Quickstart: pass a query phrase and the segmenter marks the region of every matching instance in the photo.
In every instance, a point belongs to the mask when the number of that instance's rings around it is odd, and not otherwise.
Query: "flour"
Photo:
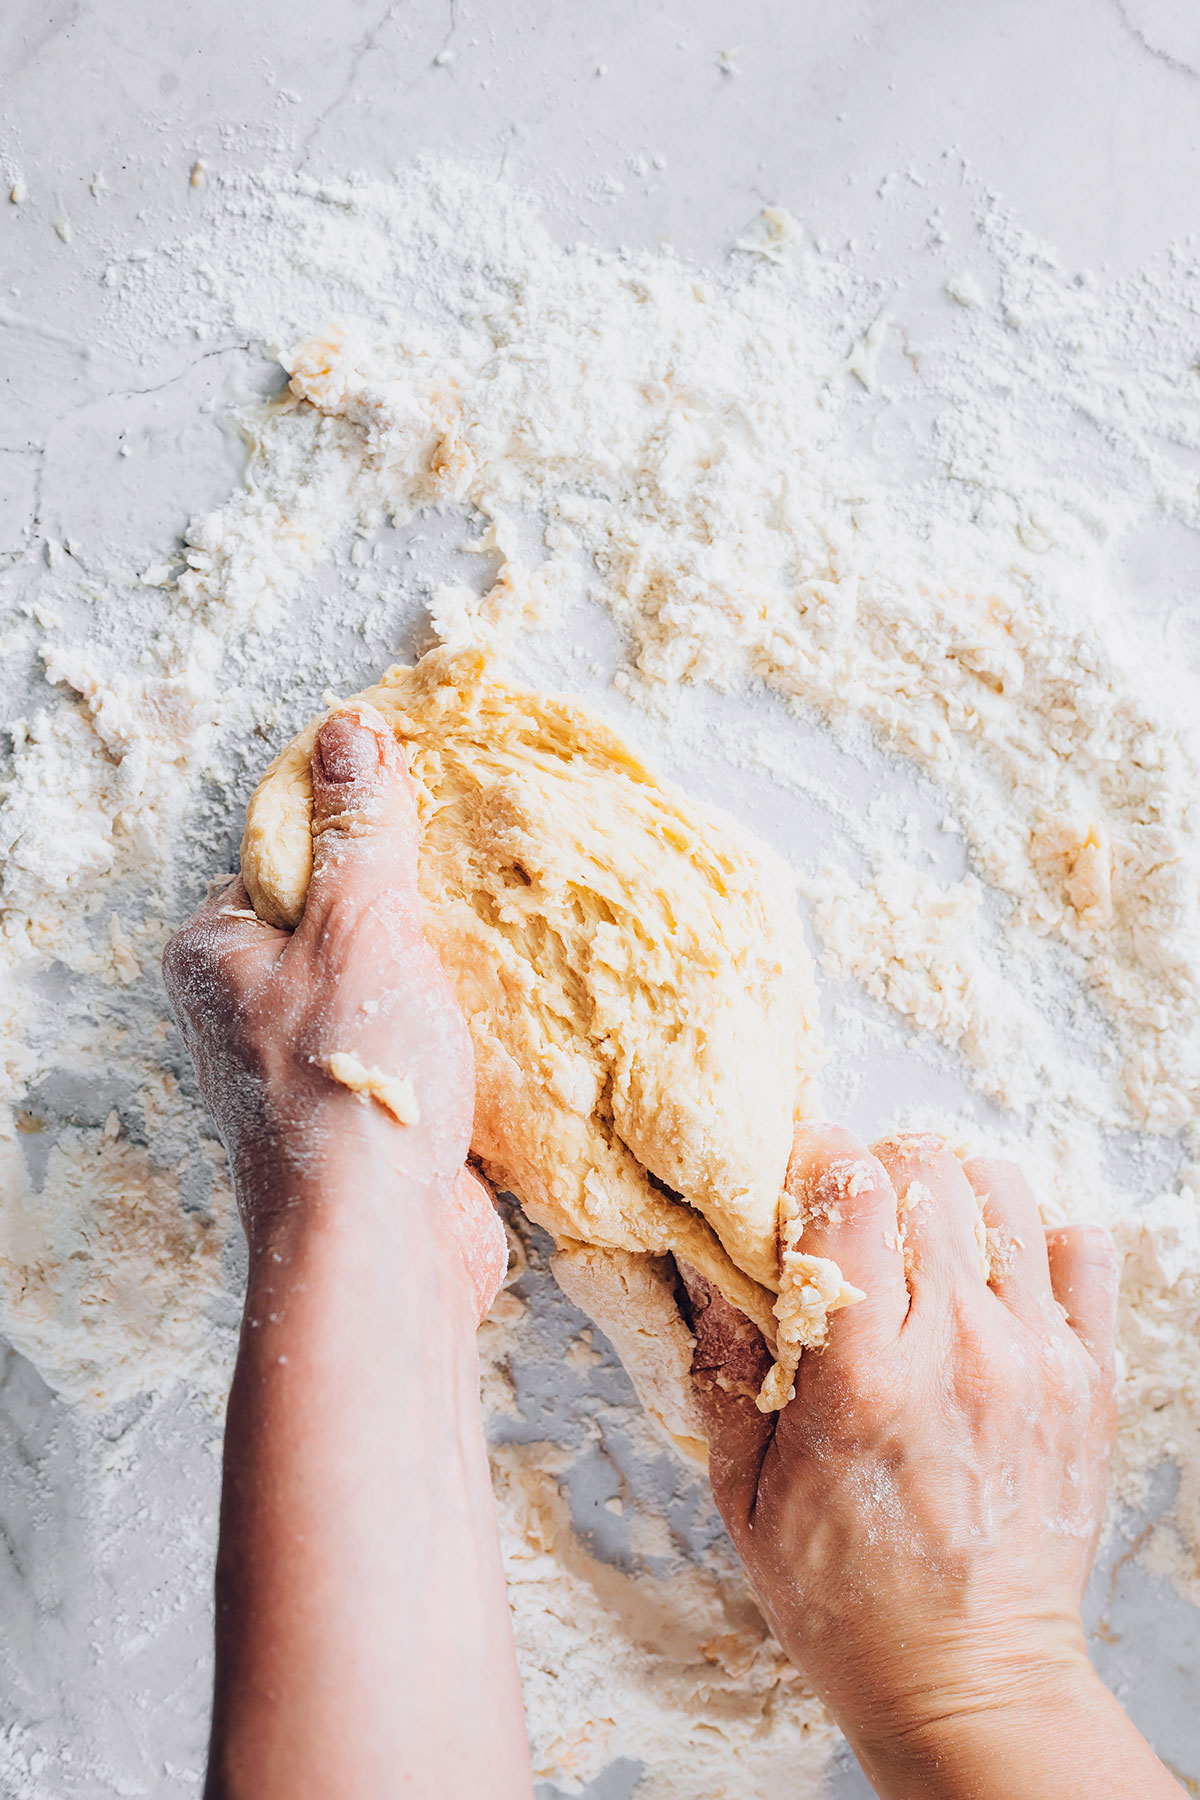
[[[994,946],[990,957],[984,947],[989,932],[981,908],[982,885],[973,875],[947,888],[915,868],[889,860],[860,886],[843,869],[829,868],[807,885],[817,931],[825,948],[825,967],[832,973],[853,975],[874,998],[886,1003],[921,1032],[931,1033],[967,1060],[975,1083],[1007,1108],[1020,1111],[1048,1094],[1062,1103],[1086,1104],[1059,1056],[1052,1028],[1012,970],[999,965]],[[1104,1116],[1104,1095],[1095,1094],[1089,1110],[1095,1119]]]
[[[651,1800],[688,1800],[698,1792],[723,1800],[777,1793],[780,1780],[801,1796],[824,1792],[824,1771],[836,1737],[824,1710],[798,1680],[744,1586],[727,1539],[712,1537],[712,1502],[704,1477],[685,1478],[636,1403],[625,1379],[600,1402],[586,1384],[613,1372],[612,1352],[597,1352],[585,1327],[563,1359],[579,1375],[574,1402],[561,1391],[554,1395],[558,1428],[568,1443],[505,1441],[504,1426],[521,1418],[505,1371],[526,1367],[544,1370],[562,1339],[540,1306],[527,1305],[523,1253],[520,1265],[481,1333],[485,1404],[493,1430],[492,1460],[503,1551],[530,1728],[535,1777],[571,1795],[615,1758],[643,1763],[647,1772],[637,1792]],[[621,1484],[604,1504],[610,1553],[596,1557],[571,1522],[570,1483],[579,1458],[590,1455]],[[655,1463],[671,1462],[665,1491],[654,1480]]]
[[[736,1574],[687,1564],[664,1579],[643,1568],[633,1575],[589,1556],[574,1532],[559,1483],[567,1458],[552,1445],[537,1443],[494,1450],[493,1469],[515,1631],[531,1732],[535,1779],[554,1781],[571,1794],[615,1757],[643,1761],[652,1771],[638,1792],[649,1800],[689,1800],[697,1794],[729,1797],[786,1792],[804,1797],[824,1791],[823,1771],[836,1738],[827,1715],[797,1679]]]
[[[39,1138],[14,1127],[57,1068],[96,1084],[120,1070],[127,1137],[105,1138],[104,1112],[71,1125],[38,1171],[9,1186],[0,1227],[0,1325],[66,1393],[110,1397],[177,1376],[217,1383],[229,1345],[211,1325],[228,1204],[152,971],[162,937],[218,865],[251,781],[332,680],[352,692],[421,628],[452,643],[568,644],[590,600],[617,623],[625,651],[613,703],[642,702],[685,757],[683,687],[760,692],[793,709],[770,753],[796,793],[820,791],[806,761],[818,743],[877,772],[885,795],[917,778],[971,863],[966,875],[930,868],[882,806],[857,812],[861,867],[815,854],[805,873],[830,973],[856,980],[930,1045],[939,1043],[999,1110],[982,1136],[1030,1154],[1050,1216],[1112,1219],[1125,1247],[1119,1493],[1135,1499],[1164,1455],[1181,1463],[1181,1497],[1154,1553],[1181,1581],[1196,1580],[1200,1486],[1196,1104],[1200,1094],[1198,766],[1187,610],[1123,592],[1150,534],[1200,526],[1195,265],[1183,251],[1120,283],[1065,272],[970,175],[947,164],[913,195],[945,309],[920,313],[890,277],[775,210],[722,270],[554,244],[531,201],[469,171],[422,166],[385,183],[206,174],[204,233],[151,248],[115,246],[97,303],[100,336],[185,357],[276,353],[275,398],[241,419],[251,449],[245,489],[190,528],[182,559],[146,550],[99,588],[58,548],[39,582],[39,606],[8,637],[9,668],[28,670],[0,812],[4,1056],[13,1161]],[[546,1453],[506,1452],[496,1464],[535,1747],[546,1778],[580,1781],[618,1750],[644,1758],[650,1795],[670,1796],[679,1741],[693,1758],[689,1788],[750,1796],[810,1779],[831,1739],[810,1702],[792,1692],[742,1587],[698,1553],[677,1598],[580,1558]],[[595,1665],[616,1616],[626,1621],[614,1667]],[[745,1707],[727,1733],[703,1729],[709,1710]],[[737,751],[748,767],[769,761],[746,732]],[[384,551],[388,520],[406,526],[400,551]],[[669,1623],[647,1638],[643,1605]],[[171,1170],[187,1165],[183,1214]]]
[[[186,1368],[197,1389],[217,1399],[223,1393],[229,1365],[228,1348],[205,1315],[223,1291],[222,1249],[232,1221],[232,1199],[222,1159],[207,1156],[208,1191],[205,1209],[184,1210],[180,1172],[157,1162],[145,1148],[129,1140],[114,1109],[99,1132],[68,1127],[51,1142],[37,1187],[30,1181],[15,1144],[49,1128],[30,1114],[17,1115],[17,1139],[0,1144],[6,1203],[0,1218],[0,1281],[10,1297],[5,1334],[66,1397],[106,1406],[151,1387],[168,1385]],[[177,1107],[169,1076],[142,1088],[148,1131],[165,1148],[172,1136],[170,1115]]]
[[[1040,571],[1016,532],[997,585],[976,591],[958,571],[965,550],[944,527],[923,555],[906,548],[900,569],[895,522],[874,520],[851,470],[813,469],[812,374],[784,337],[778,306],[767,312],[758,288],[729,297],[601,266],[596,279],[519,310],[520,356],[491,340],[438,386],[423,355],[351,344],[316,344],[299,350],[292,390],[336,420],[360,425],[354,493],[395,513],[441,495],[468,501],[495,521],[516,494],[583,533],[605,578],[598,592],[633,635],[638,673],[653,682],[732,681],[749,672],[835,721],[868,719],[886,743],[924,765],[953,791],[980,872],[1014,901],[1012,933],[1056,936],[1075,954],[1079,973],[1115,1025],[1123,1051],[1124,1118],[1150,1130],[1175,1131],[1191,1121],[1200,1091],[1200,1018],[1194,964],[1200,855],[1191,799],[1200,764],[1169,699],[1152,704],[1122,667],[1132,660],[1114,624],[1109,643],[1065,570]],[[530,574],[506,563],[470,624],[478,638],[528,621]],[[593,349],[583,365],[555,361],[554,322],[568,304]],[[1036,554],[1053,547],[1044,521]],[[483,546],[501,548],[495,525]]]

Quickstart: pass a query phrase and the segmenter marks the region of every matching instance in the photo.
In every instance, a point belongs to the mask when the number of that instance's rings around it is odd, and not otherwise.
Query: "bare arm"
[[[799,1132],[788,1183],[804,1209],[803,1249],[833,1258],[869,1298],[833,1318],[827,1348],[802,1358],[794,1398],[776,1420],[761,1416],[747,1397],[766,1362],[756,1331],[690,1272],[698,1390],[709,1428],[714,1495],[781,1643],[835,1714],[878,1793],[891,1800],[1097,1800],[1097,1795],[1177,1800],[1181,1791],[1096,1675],[1088,1660],[1079,1609],[1101,1522],[1115,1422],[1112,1364],[1117,1272],[1112,1241],[1104,1231],[1046,1231],[1020,1171],[1000,1162],[961,1164],[937,1138],[909,1136],[866,1149],[845,1133],[813,1127]],[[991,1281],[984,1271],[979,1230],[981,1201],[992,1241]]]
[[[343,717],[326,726],[313,757],[317,860],[305,919],[292,936],[231,915],[249,907],[240,883],[208,904],[167,950],[169,991],[232,1162],[251,1257],[245,1315],[228,1416],[217,1581],[217,1669],[208,1793],[212,1800],[373,1800],[392,1795],[529,1797],[532,1785],[480,1415],[474,1329],[504,1271],[503,1233],[485,1190],[464,1169],[474,1092],[468,1036],[421,928],[415,887],[416,833],[412,793],[392,736]],[[333,1083],[322,1065],[338,1050],[412,1082],[420,1118],[407,1124]]]

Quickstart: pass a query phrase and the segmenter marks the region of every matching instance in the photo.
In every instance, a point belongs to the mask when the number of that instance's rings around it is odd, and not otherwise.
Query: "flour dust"
[[[348,692],[428,641],[489,643],[523,672],[558,668],[687,766],[706,690],[729,701],[705,748],[734,790],[822,806],[837,828],[793,853],[838,1004],[829,1017],[832,1093],[877,1020],[897,1019],[961,1091],[942,1123],[966,1143],[1016,1148],[1034,1167],[1048,1218],[1104,1218],[1124,1247],[1119,1498],[1135,1501],[1164,1457],[1181,1468],[1180,1499],[1154,1550],[1181,1583],[1200,1587],[1200,1181],[1194,1120],[1200,1095],[1200,883],[1194,641],[1175,593],[1127,591],[1150,536],[1200,527],[1196,266],[1182,251],[1121,282],[1067,272],[964,170],[947,165],[894,204],[924,228],[921,303],[847,244],[816,243],[791,213],[772,207],[717,269],[554,242],[530,199],[454,166],[418,166],[387,184],[275,175],[210,182],[204,234],[110,255],[95,329],[114,350],[149,340],[166,356],[245,359],[245,485],[189,528],[183,548],[130,546],[98,582],[75,546],[54,544],[5,640],[17,694],[0,819],[7,1195],[0,1216],[0,1326],[62,1393],[110,1405],[177,1378],[218,1399],[230,1356],[227,1182],[166,1013],[155,967],[164,936],[232,852],[242,803],[259,770],[330,686]],[[750,1795],[819,1780],[831,1729],[781,1659],[714,1533],[685,1540],[643,1496],[627,1569],[585,1553],[565,1510],[572,1463],[561,1447],[501,1441],[494,1461],[539,1773],[572,1791],[620,1752],[645,1764],[645,1796],[674,1795],[673,1745],[704,1746],[704,1792]],[[508,1319],[483,1334],[486,1385],[500,1426],[516,1405],[523,1303],[510,1295]]]

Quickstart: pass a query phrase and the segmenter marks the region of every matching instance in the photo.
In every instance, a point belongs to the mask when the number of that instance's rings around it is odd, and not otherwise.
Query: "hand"
[[[749,1398],[768,1361],[752,1327],[689,1272],[699,1397],[708,1423],[715,1498],[780,1642],[838,1719],[882,1793],[993,1792],[988,1786],[938,1787],[927,1770],[955,1761],[947,1749],[960,1725],[1008,1713],[1010,1727],[1068,1691],[1094,1697],[1079,1608],[1099,1532],[1115,1426],[1113,1363],[1117,1268],[1112,1240],[1101,1229],[1044,1230],[1032,1195],[1018,1169],[1003,1162],[959,1162],[936,1137],[900,1136],[867,1150],[842,1131],[804,1127],[798,1132],[787,1184],[804,1210],[803,1249],[833,1258],[868,1298],[832,1319],[828,1346],[801,1358],[794,1399],[775,1419],[761,1417]],[[984,1266],[981,1207],[991,1254],[990,1283]],[[917,1771],[912,1787],[896,1770]]]
[[[485,1187],[465,1168],[474,1100],[473,1059],[467,1027],[436,957],[423,936],[417,882],[418,821],[411,782],[395,737],[381,718],[338,713],[322,727],[312,758],[314,866],[304,917],[293,934],[256,921],[240,878],[208,901],[167,946],[163,960],[167,991],[198,1073],[199,1085],[230,1157],[245,1225],[252,1242],[299,1193],[344,1192],[354,1180],[415,1184],[431,1194],[440,1229],[470,1278],[477,1314],[485,1312],[503,1276],[507,1255],[504,1233]],[[373,1100],[365,1103],[326,1073],[326,1059],[338,1051],[413,1082],[420,1117],[402,1125]]]
[[[242,1334],[228,1411],[216,1589],[216,1673],[207,1795],[214,1800],[322,1800],[408,1793],[527,1795],[531,1789],[518,1682],[480,1415],[475,1328],[507,1265],[505,1234],[484,1187],[464,1167],[472,1119],[474,1070],[467,1028],[420,924],[415,800],[401,753],[382,719],[366,711],[336,715],[321,728],[312,757],[314,868],[305,913],[293,934],[258,924],[239,881],[210,901],[166,949],[165,979],[205,1096],[229,1153],[250,1245]],[[412,1084],[419,1116],[409,1124],[336,1083],[327,1070],[336,1052]],[[456,1729],[466,1693],[473,1730]]]

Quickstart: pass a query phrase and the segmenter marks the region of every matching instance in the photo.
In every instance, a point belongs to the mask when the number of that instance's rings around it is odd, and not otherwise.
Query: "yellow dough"
[[[325,1069],[335,1081],[357,1095],[360,1101],[367,1103],[373,1099],[402,1124],[414,1124],[419,1121],[420,1113],[413,1085],[407,1078],[387,1074],[375,1065],[367,1066],[355,1055],[345,1052],[334,1052],[323,1061]]]
[[[432,652],[413,669],[397,667],[346,707],[379,713],[404,747],[417,790],[422,835],[419,878],[427,934],[440,955],[471,1028],[478,1076],[473,1149],[493,1183],[516,1194],[530,1217],[555,1236],[560,1276],[604,1328],[643,1351],[626,1357],[649,1409],[688,1452],[700,1433],[686,1388],[685,1332],[670,1299],[674,1257],[685,1259],[756,1323],[779,1358],[762,1404],[784,1404],[801,1347],[822,1340],[828,1312],[858,1297],[832,1265],[801,1256],[791,1241],[781,1262],[780,1203],[794,1129],[817,1058],[813,980],[786,865],[734,824],[657,779],[581,704],[516,689],[497,678],[480,653]],[[271,764],[249,806],[241,856],[244,880],[259,917],[291,927],[301,916],[312,865],[310,759],[319,719]],[[674,1397],[650,1393],[656,1341]],[[646,1308],[646,1331],[633,1329],[638,1306]]]

